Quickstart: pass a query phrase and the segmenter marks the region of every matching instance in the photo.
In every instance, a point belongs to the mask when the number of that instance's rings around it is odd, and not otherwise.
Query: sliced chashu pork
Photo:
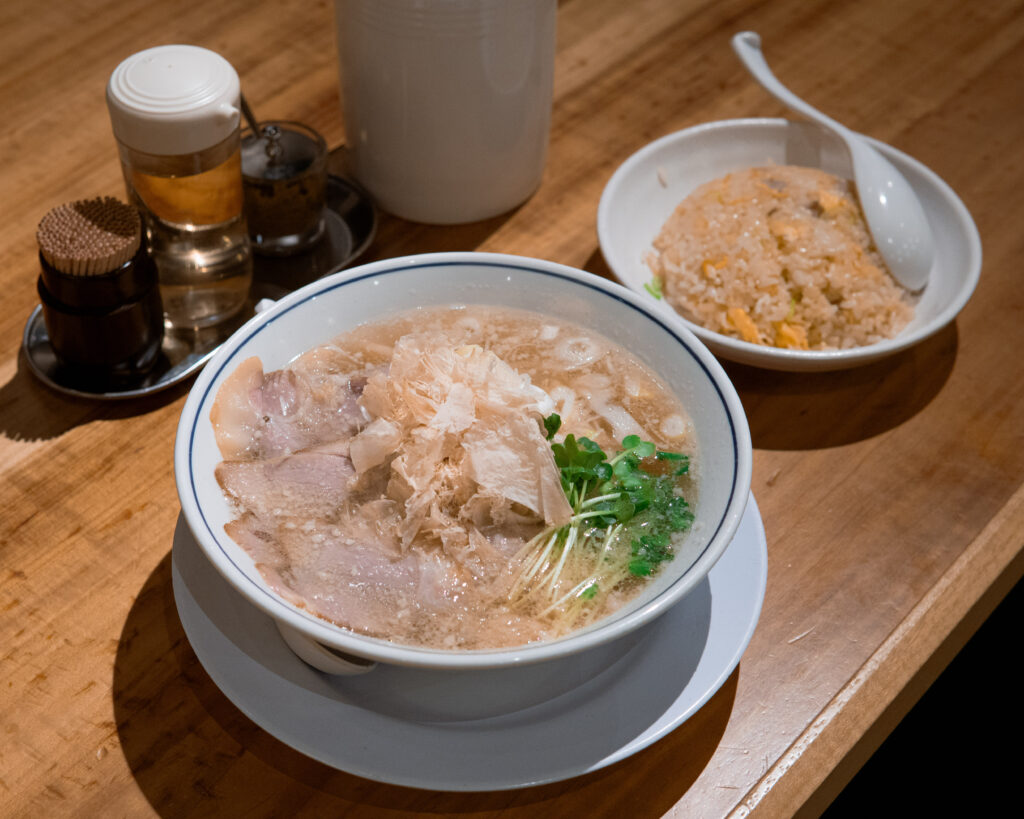
[[[264,460],[224,461],[217,466],[215,474],[224,492],[240,506],[262,520],[284,516],[298,520],[325,519],[336,515],[348,496],[350,479],[355,473],[348,455],[348,443],[341,442],[276,458]]]
[[[341,375],[308,366],[304,368],[298,366],[265,374],[260,360],[254,357],[243,361],[219,388],[210,416],[221,456],[229,460],[276,457],[352,436],[367,420],[358,403],[358,398],[365,383],[365,374]]]
[[[227,525],[226,532],[250,554],[267,583],[285,598],[326,618],[365,633],[382,636],[400,635],[399,622],[403,609],[408,610],[418,598],[420,605],[445,598],[455,573],[438,571],[433,561],[424,565],[420,553],[412,552],[404,555],[388,548],[368,531],[364,537],[353,537],[349,530],[344,534],[327,526],[305,531],[301,525],[291,528],[285,526],[265,527],[254,516],[248,515]]]

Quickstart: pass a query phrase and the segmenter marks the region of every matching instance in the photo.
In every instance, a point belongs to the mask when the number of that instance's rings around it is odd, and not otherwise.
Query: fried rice
[[[896,335],[913,317],[914,297],[896,282],[874,246],[851,183],[815,168],[790,166],[771,166],[738,171],[699,187],[679,204],[656,238],[647,260],[667,301],[683,316],[713,331],[756,344],[804,350],[843,349],[875,343]]]

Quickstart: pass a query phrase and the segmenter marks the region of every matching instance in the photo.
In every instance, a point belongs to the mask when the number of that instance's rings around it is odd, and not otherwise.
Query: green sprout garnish
[[[688,473],[689,459],[685,454],[661,450],[634,434],[622,439],[622,448],[610,458],[595,441],[568,433],[561,442],[552,441],[562,422],[556,413],[542,420],[573,516],[568,523],[560,527],[548,527],[529,541],[521,551],[522,564],[509,595],[512,599],[541,594],[549,604],[543,613],[575,606],[594,599],[601,590],[610,590],[628,577],[648,578],[657,572],[661,564],[672,559],[672,535],[689,529],[694,517],[679,489],[679,479]]]
[[[660,277],[656,276],[653,276],[650,282],[644,284],[645,290],[656,299],[660,300],[663,298],[662,283]]]

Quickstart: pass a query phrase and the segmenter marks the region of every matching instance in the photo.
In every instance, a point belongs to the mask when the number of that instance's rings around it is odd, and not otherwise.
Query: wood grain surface
[[[186,41],[218,50],[238,68],[246,96],[261,117],[303,120],[326,134],[337,170],[345,163],[331,3],[293,0],[174,4],[124,0],[7,1],[0,10],[0,294],[0,816],[341,816],[787,816],[820,812],[1024,571],[1024,290],[1021,286],[1024,201],[1024,3],[941,0],[806,2],[799,0],[564,0],[559,5],[555,104],[545,181],[530,201],[511,213],[482,223],[439,229],[384,216],[368,259],[435,250],[489,250],[541,257],[611,277],[597,244],[595,218],[600,192],[617,165],[650,140],[695,123],[724,118],[785,113],[748,77],[728,47],[733,32],[756,29],[775,72],[797,93],[846,124],[911,154],[945,179],[969,207],[981,233],[985,260],[979,287],[954,324],[909,351],[853,371],[789,375],[727,364],[750,420],[755,451],[753,488],[767,529],[770,577],[760,624],[737,670],[704,708],[672,734],[622,763],[570,781],[518,791],[454,794],[381,785],[313,762],[257,727],[220,692],[196,659],[178,619],[171,590],[170,547],[179,508],[172,470],[173,439],[188,383],[141,401],[108,403],[65,397],[37,382],[19,351],[24,323],[37,302],[35,227],[46,210],[76,198],[125,194],[104,101],[106,78],[121,59],[152,44]]]

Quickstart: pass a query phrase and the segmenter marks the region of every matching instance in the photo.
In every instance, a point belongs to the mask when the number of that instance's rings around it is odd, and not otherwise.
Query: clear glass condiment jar
[[[174,328],[213,326],[237,313],[245,304],[252,282],[251,245],[244,219],[240,153],[240,84],[236,71],[223,57],[206,49],[188,45],[166,45],[139,52],[126,59],[112,73],[107,89],[107,100],[128,194],[143,214],[148,250],[157,267],[166,320]]]

